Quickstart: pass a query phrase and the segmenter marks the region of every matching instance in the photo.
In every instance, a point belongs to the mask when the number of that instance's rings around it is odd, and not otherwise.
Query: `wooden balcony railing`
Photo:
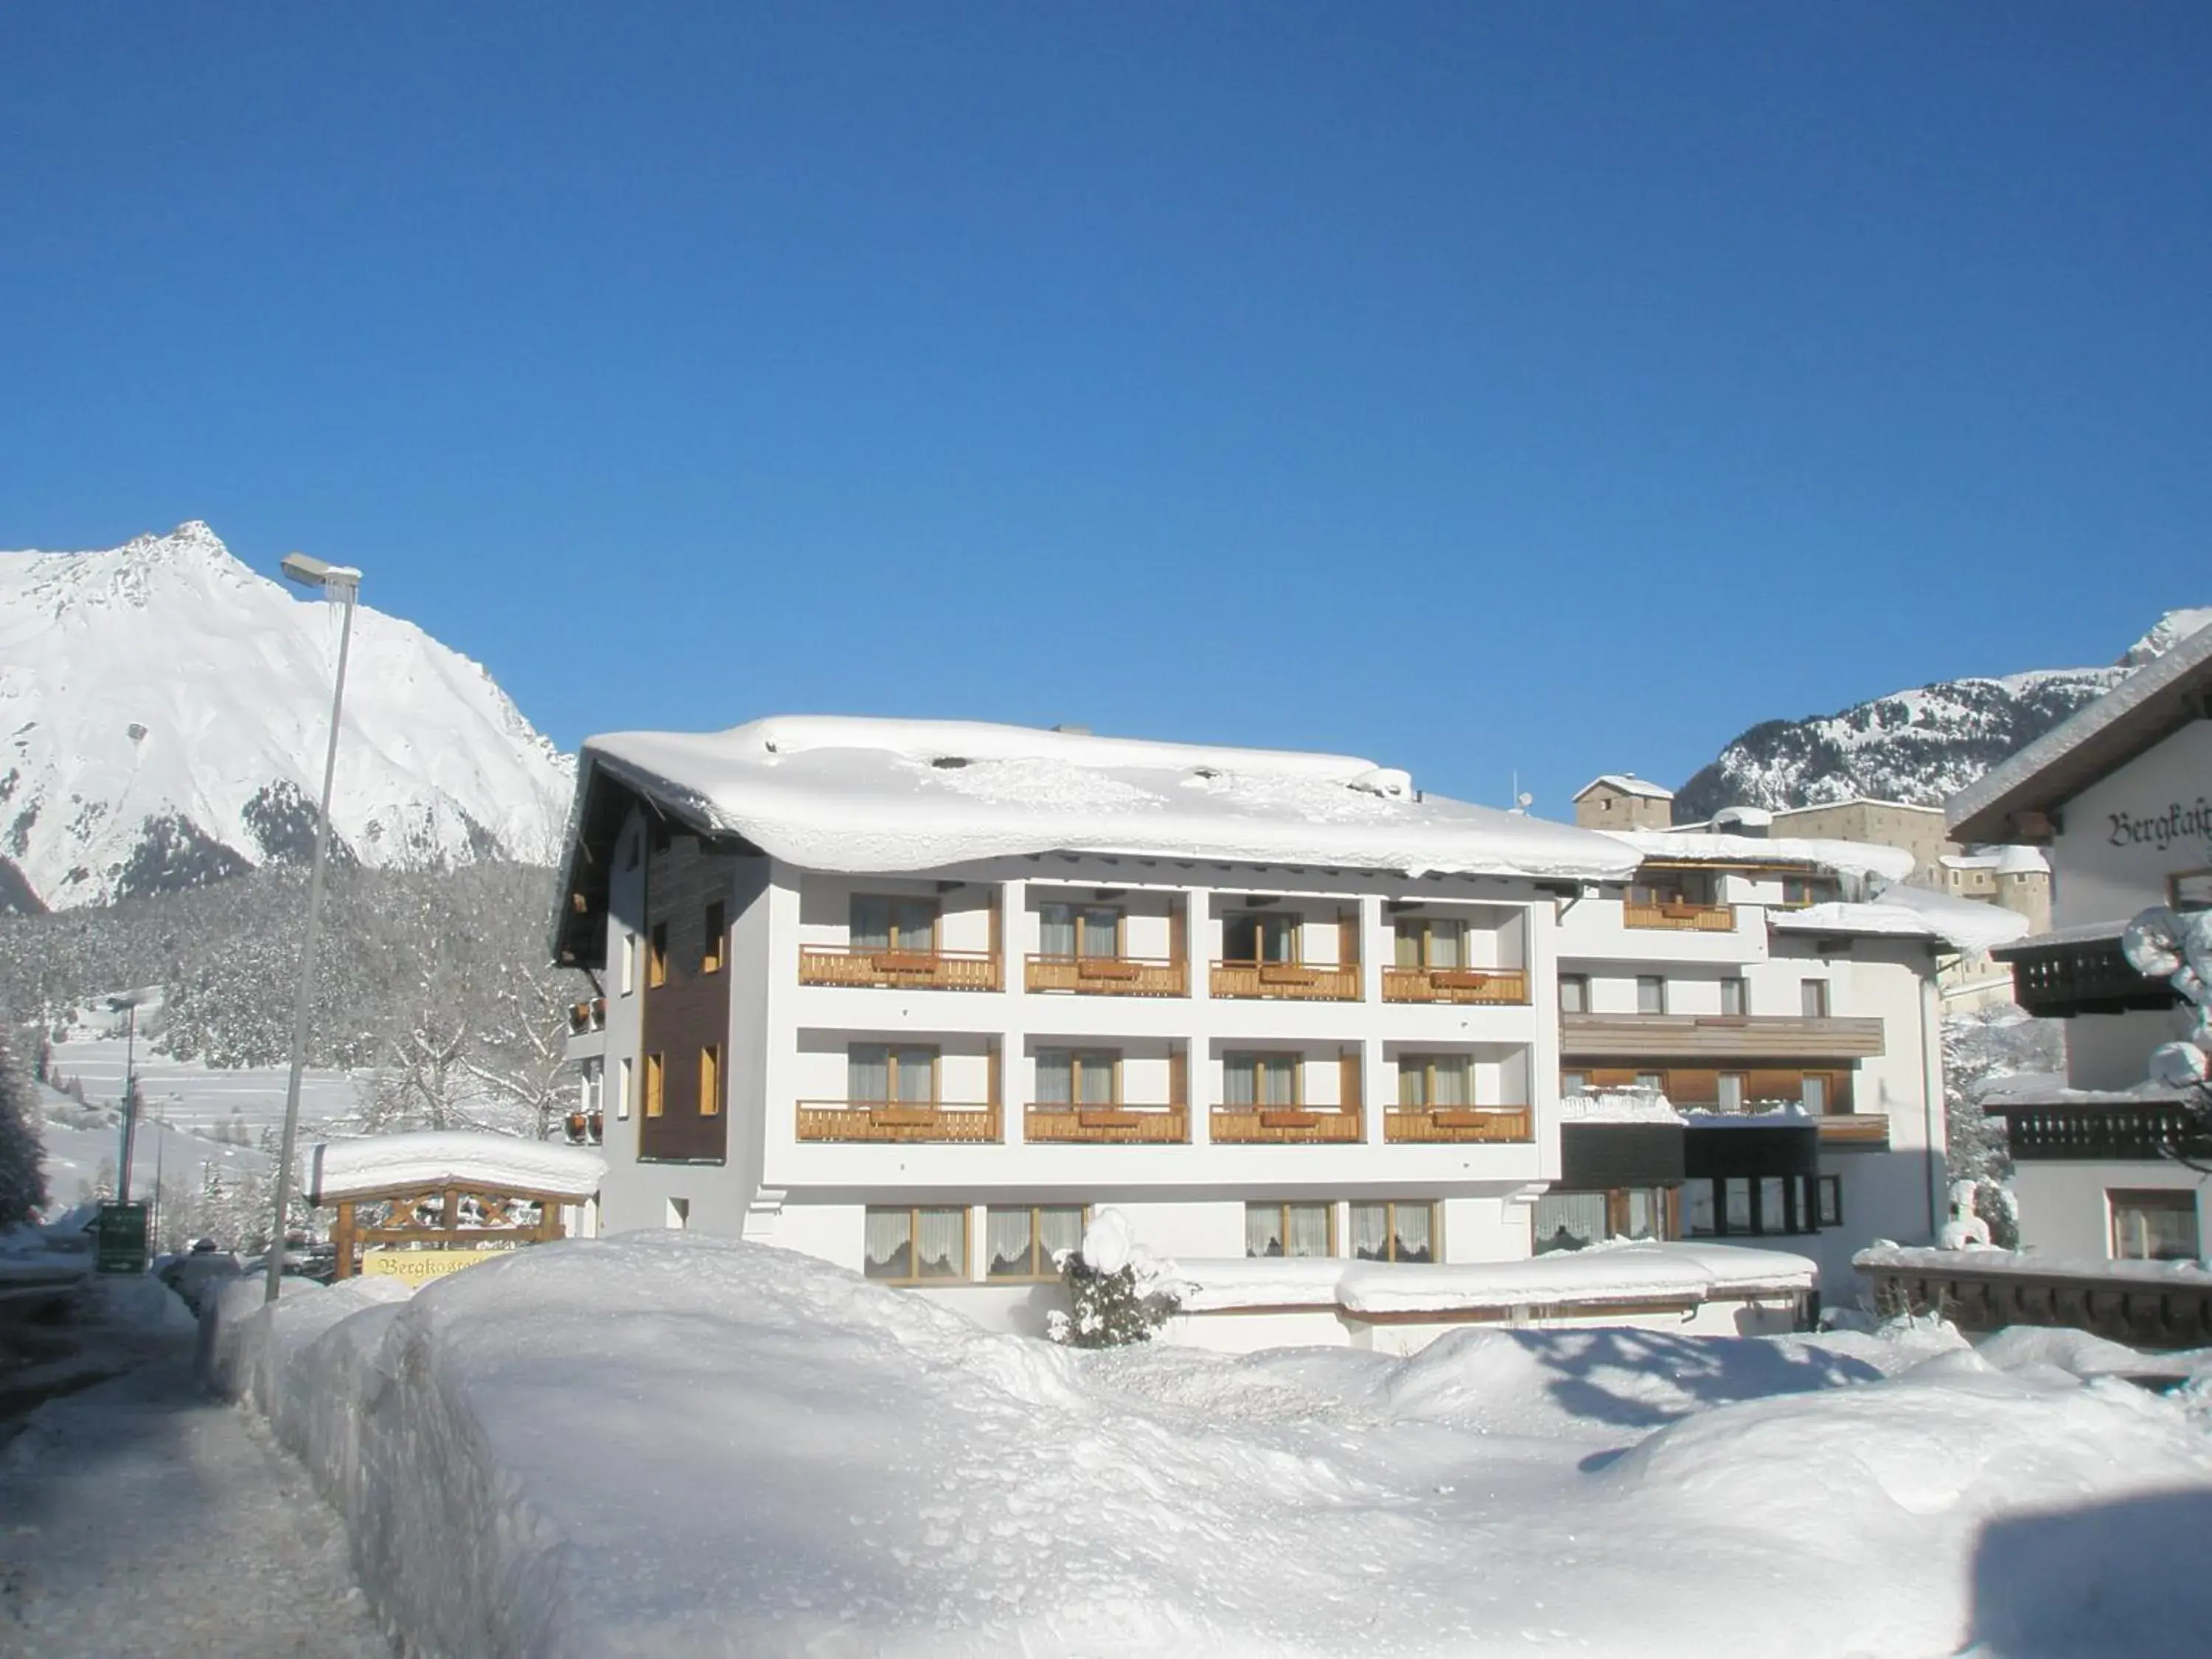
[[[1527,971],[1518,969],[1419,969],[1386,967],[1383,973],[1383,1000],[1395,1002],[1523,1005],[1529,1001]]]
[[[1708,932],[1732,932],[1735,927],[1735,906],[1728,904],[1699,904],[1680,902],[1641,903],[1626,901],[1623,906],[1624,926],[1632,928]]]
[[[1808,1017],[1791,1015],[1680,1015],[1571,1012],[1560,1015],[1561,1051],[1569,1060],[1615,1058],[1640,1064],[1659,1060],[1707,1060],[1716,1064],[1761,1059],[1838,1060],[1875,1057],[1885,1052],[1884,1022],[1875,1017]]]
[[[801,948],[799,976],[800,984],[980,991],[1000,990],[1002,979],[1000,959],[991,952],[943,951],[923,952],[878,950],[871,948],[808,945]]]
[[[797,1139],[802,1142],[881,1142],[989,1144],[1001,1140],[1001,1111],[997,1103],[975,1103],[813,1100],[797,1103]]]
[[[1313,965],[1285,963],[1216,962],[1211,970],[1211,994],[1216,998],[1303,1000],[1354,1001],[1361,1000],[1360,969],[1356,966]]]
[[[1820,1142],[1825,1146],[1887,1148],[1889,1143],[1889,1116],[1886,1113],[1832,1113],[1816,1119]]]
[[[1029,1104],[1024,1115],[1024,1140],[1030,1143],[1181,1144],[1189,1140],[1188,1111],[1185,1104],[1151,1105],[1082,1106],[1062,1103]]]
[[[1391,1108],[1385,1114],[1384,1139],[1389,1143],[1525,1143],[1533,1140],[1531,1114],[1525,1105],[1449,1108]]]
[[[1069,992],[1091,994],[1182,998],[1188,994],[1188,963],[1163,958],[1030,955],[1026,963],[1026,989],[1030,992]]]
[[[1364,1139],[1361,1110],[1334,1108],[1230,1108],[1215,1109],[1211,1115],[1210,1134],[1213,1144],[1358,1144]]]

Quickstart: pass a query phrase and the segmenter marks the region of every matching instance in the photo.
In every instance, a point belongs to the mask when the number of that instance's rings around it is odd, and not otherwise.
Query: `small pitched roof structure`
[[[2212,628],[2191,634],[1950,799],[1946,811],[1953,837],[1963,842],[2029,842],[2049,840],[2048,815],[2092,784],[2132,760],[2206,712],[2206,695],[2212,690]]]
[[[1672,800],[1674,792],[1665,787],[1641,778],[1632,773],[1601,775],[1577,792],[1571,799],[1577,802],[1601,787],[1607,787],[1621,793],[1649,799]]]

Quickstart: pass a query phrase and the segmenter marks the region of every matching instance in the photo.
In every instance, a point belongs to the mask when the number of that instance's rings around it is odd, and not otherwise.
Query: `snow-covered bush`
[[[0,1026],[0,1231],[27,1220],[45,1205],[47,1197],[42,1166],[43,1143],[34,1086],[27,1070],[21,1064],[5,1028]]]
[[[1056,1343],[1084,1348],[1115,1347],[1146,1341],[1176,1310],[1182,1297],[1172,1262],[1157,1257],[1134,1239],[1133,1226],[1121,1212],[1107,1207],[1092,1218],[1079,1249],[1061,1254],[1059,1263],[1070,1310],[1052,1311],[1048,1319],[1048,1334]]]

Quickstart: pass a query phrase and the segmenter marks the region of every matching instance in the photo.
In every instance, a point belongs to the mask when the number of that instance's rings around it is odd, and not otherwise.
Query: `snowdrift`
[[[1085,1354],[981,1331],[957,1313],[785,1251],[672,1233],[536,1246],[388,1303],[364,1283],[288,1294],[270,1317],[239,1294],[212,1316],[210,1366],[218,1382],[258,1402],[348,1519],[362,1578],[417,1652],[436,1656],[1145,1654],[1547,1653],[1728,1656],[1930,1656],[2002,1631],[2017,1655],[2054,1624],[2051,1536],[2073,1551],[2063,1595],[2098,1614],[2066,1653],[2190,1651],[2212,1612],[2212,1591],[2189,1559],[2212,1503],[2212,1443],[2179,1407],[2121,1383],[1994,1369],[1947,1332],[1784,1339],[1693,1338],[1641,1330],[1455,1332],[1407,1360],[1346,1350],[1283,1350],[1239,1358],[1170,1347]],[[2172,1521],[2194,1518],[2149,1544],[2122,1523],[2131,1514]]]

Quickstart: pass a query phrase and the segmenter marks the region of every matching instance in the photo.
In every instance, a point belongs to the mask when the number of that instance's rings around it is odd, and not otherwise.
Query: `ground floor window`
[[[1840,1226],[1843,1222],[1841,1194],[1841,1176],[1833,1175],[1818,1176],[1816,1193],[1817,1226],[1824,1229]]]
[[[1054,1206],[1007,1207],[993,1206],[986,1211],[986,1277],[994,1279],[1046,1279],[1058,1277],[1057,1254],[1075,1249],[1080,1245],[1088,1212],[1083,1206]]]
[[[1326,1257],[1335,1254],[1333,1233],[1334,1206],[1327,1202],[1313,1203],[1285,1202],[1246,1204],[1247,1256],[1251,1258]]]
[[[969,1212],[966,1207],[869,1207],[866,1212],[864,1252],[866,1277],[875,1279],[906,1283],[967,1279]]]
[[[1537,1199],[1532,1218],[1533,1247],[1536,1255],[1575,1249],[1610,1239],[1660,1239],[1668,1235],[1668,1193],[1664,1188],[1629,1188],[1596,1190],[1550,1192]]]
[[[1804,1234],[1817,1231],[1822,1176],[1734,1176],[1690,1181],[1682,1188],[1686,1231],[1691,1237]],[[1836,1206],[1839,1215],[1839,1185]]]
[[[1389,1201],[1385,1202],[1354,1202],[1349,1206],[1351,1253],[1354,1259],[1427,1264],[1437,1260],[1436,1205],[1423,1201]]]
[[[2191,1189],[2107,1190],[2112,1223],[2112,1253],[2114,1259],[2166,1261],[2197,1259],[2201,1250],[2196,1193]]]

